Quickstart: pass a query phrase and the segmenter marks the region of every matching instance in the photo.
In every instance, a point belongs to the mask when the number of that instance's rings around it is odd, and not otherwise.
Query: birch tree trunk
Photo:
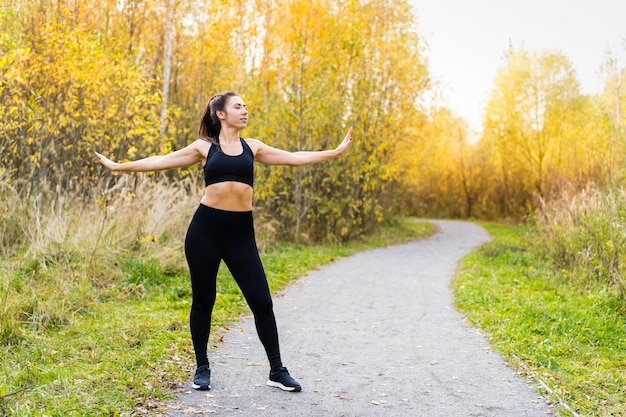
[[[167,4],[166,19],[167,17],[164,49],[163,64],[163,76],[162,97],[162,101],[160,119],[160,137],[162,140],[165,136],[167,131],[167,116],[170,84],[172,56],[172,48],[174,36],[174,9],[173,4],[174,0],[169,0]]]

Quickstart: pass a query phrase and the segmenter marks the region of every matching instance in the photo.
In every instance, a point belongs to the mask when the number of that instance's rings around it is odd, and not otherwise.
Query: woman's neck
[[[231,143],[240,141],[239,136],[239,131],[235,129],[229,129],[227,128],[220,131],[219,139],[220,143]]]

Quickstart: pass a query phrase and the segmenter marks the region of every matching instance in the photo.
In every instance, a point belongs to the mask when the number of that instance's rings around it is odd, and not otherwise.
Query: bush
[[[580,276],[588,280],[602,283],[615,290],[622,299],[626,294],[626,192],[620,188],[612,188],[604,191],[594,187],[590,187],[579,192],[563,192],[559,199],[543,204],[541,210],[536,213],[536,230],[541,242],[544,255],[548,257],[558,271],[573,272],[562,276]]]

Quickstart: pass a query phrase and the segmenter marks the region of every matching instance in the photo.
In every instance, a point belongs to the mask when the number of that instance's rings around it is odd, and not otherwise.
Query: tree
[[[421,118],[416,106],[429,81],[407,1],[373,0],[239,0],[234,2],[222,0],[15,0],[2,11],[0,41],[0,127],[0,143],[7,151],[0,156],[1,167],[22,192],[44,202],[42,192],[58,187],[88,189],[79,185],[90,180],[111,181],[113,174],[99,172],[93,165],[93,151],[98,149],[121,161],[178,149],[196,139],[199,116],[211,95],[226,90],[239,91],[248,103],[253,116],[247,134],[286,149],[321,149],[336,145],[351,125],[359,142],[338,164],[324,164],[296,169],[259,169],[255,200],[259,211],[281,219],[279,236],[311,240],[348,239],[376,226],[391,210],[382,204],[395,168],[389,157],[397,143],[412,132],[408,127]],[[185,175],[197,169],[156,175],[155,179]]]
[[[263,182],[272,187],[255,194],[260,205],[280,218],[283,227],[294,232],[297,239],[307,235],[311,240],[330,239],[338,235],[344,240],[373,227],[386,215],[381,200],[395,168],[388,157],[396,142],[406,134],[406,127],[414,121],[416,102],[427,86],[427,75],[420,51],[418,39],[412,28],[413,21],[406,2],[372,1],[363,3],[350,1],[294,1],[287,2],[282,8],[263,7],[265,14],[257,20],[268,23],[279,21],[260,30],[258,63],[253,78],[257,79],[254,108],[272,106],[270,111],[261,116],[262,124],[258,131],[285,149],[320,149],[332,146],[340,139],[341,131],[353,125],[359,139],[349,154],[342,156],[342,164],[327,164],[299,169],[273,169],[266,173],[261,171]],[[294,203],[295,213],[284,202],[283,197]]]
[[[561,168],[560,164],[563,160],[561,151],[567,148],[565,130],[568,120],[573,120],[578,116],[570,111],[580,94],[578,84],[570,62],[563,54],[551,51],[532,53],[522,49],[509,51],[504,67],[499,72],[485,111],[484,134],[483,140],[494,148],[500,173],[501,191],[505,194],[502,203],[501,211],[506,212],[512,207],[525,207],[534,194],[544,196],[558,178]]]

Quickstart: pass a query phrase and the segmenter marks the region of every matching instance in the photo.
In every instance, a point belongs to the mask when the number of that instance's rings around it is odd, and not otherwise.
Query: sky
[[[444,103],[467,122],[473,134],[479,134],[483,110],[498,71],[504,65],[503,56],[511,44],[516,48],[523,46],[528,51],[553,50],[563,52],[571,61],[584,94],[595,94],[601,91],[604,79],[599,70],[610,49],[619,60],[621,67],[626,67],[626,47],[623,40],[626,36],[626,0],[409,0],[417,19],[419,33],[426,44],[426,53],[432,78],[442,84]]]

